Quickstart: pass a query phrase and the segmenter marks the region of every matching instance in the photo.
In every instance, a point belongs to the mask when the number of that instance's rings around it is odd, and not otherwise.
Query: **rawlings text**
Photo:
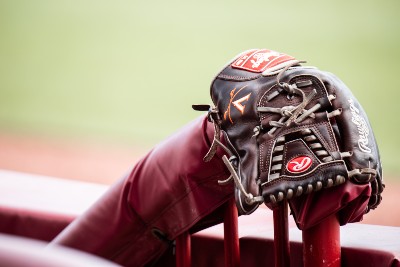
[[[368,146],[368,139],[369,131],[368,127],[364,118],[359,115],[359,110],[356,108],[352,99],[347,99],[350,104],[350,108],[352,115],[352,122],[357,126],[359,135],[358,144],[360,150],[366,153],[371,153],[371,149]]]

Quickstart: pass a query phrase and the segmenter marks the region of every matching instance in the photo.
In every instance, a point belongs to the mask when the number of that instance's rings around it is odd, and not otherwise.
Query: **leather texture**
[[[244,53],[233,59],[214,79],[211,86],[211,97],[221,119],[215,122],[226,134],[227,144],[235,157],[231,162],[234,166],[245,191],[253,196],[262,196],[266,205],[273,209],[277,202],[342,184],[349,180],[355,184],[368,184],[372,189],[368,204],[363,206],[366,212],[377,207],[381,200],[381,196],[384,186],[382,182],[382,171],[379,152],[372,129],[365,113],[358,101],[344,83],[332,74],[312,67],[302,67],[299,61],[281,67],[275,66],[272,72],[255,69],[246,70],[234,67],[251,53]],[[248,202],[243,191],[236,187],[235,194],[240,214],[249,214],[255,210],[259,203]],[[253,66],[257,66],[260,56],[253,59]],[[259,54],[270,50],[260,50]],[[264,61],[269,61],[267,53]]]
[[[91,253],[108,259],[125,266],[142,266],[157,259],[167,248],[172,246],[173,240],[186,230],[197,231],[222,221],[222,216],[218,215],[218,208],[232,196],[233,190],[232,184],[224,185],[219,185],[217,181],[228,178],[227,171],[220,158],[216,156],[209,162],[204,162],[203,158],[210,147],[210,141],[214,135],[213,126],[203,115],[157,146],[137,164],[129,174],[117,183],[86,212],[74,221],[50,243],[50,246],[57,245],[63,245]]]

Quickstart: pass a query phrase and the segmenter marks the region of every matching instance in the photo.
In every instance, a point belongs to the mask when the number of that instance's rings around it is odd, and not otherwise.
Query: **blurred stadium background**
[[[86,179],[110,184],[132,165],[136,159],[157,143],[200,114],[190,109],[192,103],[210,103],[209,86],[213,77],[227,61],[240,52],[250,48],[267,48],[287,53],[320,68],[335,73],[350,87],[368,114],[380,146],[386,179],[393,184],[400,169],[398,157],[400,128],[397,108],[400,95],[397,77],[400,58],[400,2],[396,1],[198,1],[106,1],[0,0],[0,167],[70,178]]]

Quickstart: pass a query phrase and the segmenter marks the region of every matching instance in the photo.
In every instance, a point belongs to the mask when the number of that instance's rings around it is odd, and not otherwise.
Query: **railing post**
[[[240,252],[238,232],[238,213],[234,197],[228,201],[227,208],[225,209],[224,220],[224,243],[225,263],[225,267],[240,267]]]
[[[313,227],[302,232],[303,244],[303,255],[304,267],[323,267],[327,266],[334,267],[340,267],[341,263],[340,231],[340,225],[336,215],[332,215],[319,224]]]
[[[176,266],[179,267],[190,267],[191,265],[191,239],[189,232],[186,231],[176,238]]]
[[[286,200],[285,200],[278,203],[278,206],[273,209],[274,233],[274,247],[275,263],[275,267],[290,267],[290,249],[288,229],[288,205]]]

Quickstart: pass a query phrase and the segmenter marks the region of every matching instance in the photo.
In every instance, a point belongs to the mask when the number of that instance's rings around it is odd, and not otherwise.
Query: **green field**
[[[388,173],[400,172],[400,164],[397,151],[400,147],[398,135],[400,131],[398,112],[400,93],[398,80],[400,56],[400,1],[297,1],[117,1],[56,1],[50,0],[22,1],[0,0],[0,131],[66,137],[104,138],[124,143],[140,142],[151,146],[200,114],[191,110],[192,103],[209,103],[209,85],[216,72],[237,53],[250,48],[268,48],[287,53],[337,75],[351,88],[368,113],[381,149],[384,167]]]

